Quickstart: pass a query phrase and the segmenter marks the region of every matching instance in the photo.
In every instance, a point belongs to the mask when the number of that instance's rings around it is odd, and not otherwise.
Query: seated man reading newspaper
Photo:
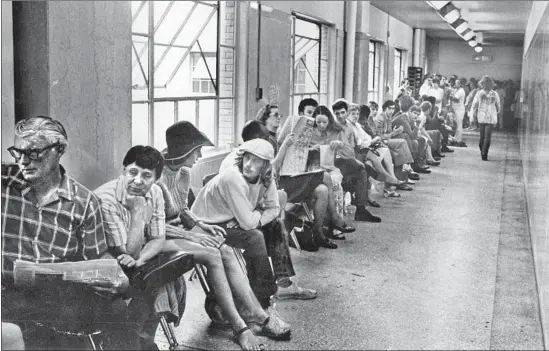
[[[103,331],[103,347],[115,349],[134,348],[126,327],[126,304],[120,299],[113,299],[113,294],[123,293],[128,286],[128,279],[123,275],[116,279],[106,279],[101,283],[92,281],[87,284],[71,283],[63,280],[59,275],[37,276],[32,289],[22,289],[14,283],[14,266],[17,260],[28,261],[39,264],[112,258],[108,253],[98,199],[89,190],[68,175],[60,164],[60,159],[67,150],[68,140],[66,132],[61,123],[51,118],[39,116],[22,120],[16,124],[14,145],[8,149],[17,163],[2,165],[2,322],[17,324],[22,329],[25,345],[42,348],[52,345],[53,327],[58,330],[71,327],[74,331],[84,327]]]

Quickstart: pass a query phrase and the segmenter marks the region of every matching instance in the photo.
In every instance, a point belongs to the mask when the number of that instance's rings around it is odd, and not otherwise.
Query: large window
[[[235,35],[234,31],[235,1],[132,1],[132,102],[132,144],[147,144],[162,150],[165,146],[165,129],[175,122],[183,120],[191,121],[214,142],[217,147],[229,147],[233,140],[234,92],[234,55]]]
[[[375,41],[370,41],[369,46],[368,74],[368,101],[379,101],[380,68],[381,52],[380,43]]]
[[[321,104],[327,104],[327,79],[328,61],[327,32],[329,28],[319,23],[294,16],[293,21],[292,49],[291,53],[293,66],[292,75],[292,83],[291,99],[292,113],[297,114],[297,108],[301,100],[305,98],[314,98]]]

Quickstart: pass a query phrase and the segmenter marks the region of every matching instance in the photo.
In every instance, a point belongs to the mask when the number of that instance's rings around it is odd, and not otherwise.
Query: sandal
[[[239,339],[241,335],[247,331],[250,331],[250,328],[246,326],[246,327],[243,328],[235,332],[233,337],[234,337],[235,342],[244,350],[255,350],[254,346],[252,344],[251,348],[247,348],[241,344]],[[264,344],[262,343],[261,342],[258,346],[259,351],[260,350],[264,350],[266,349]],[[255,338],[255,336],[252,332],[252,334]],[[270,318],[267,318],[267,322],[268,320]]]
[[[330,239],[339,240],[345,240],[346,238],[344,234],[343,233],[339,233],[337,234],[333,232],[326,234],[325,236]]]
[[[273,340],[287,341],[291,339],[291,330],[288,324],[281,320],[277,313],[266,318],[264,322],[260,324],[261,330],[257,333],[260,335],[265,336]]]
[[[343,233],[350,233],[355,232],[356,229],[354,227],[347,224],[345,224],[341,227],[336,225],[333,226],[333,228],[338,230],[342,232]]]
[[[388,198],[391,197],[400,197],[402,196],[398,193],[394,191],[389,191],[385,189],[384,190],[384,197]]]

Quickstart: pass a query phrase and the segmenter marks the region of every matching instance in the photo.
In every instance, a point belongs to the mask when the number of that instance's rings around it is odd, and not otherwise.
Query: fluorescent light
[[[460,12],[452,3],[449,3],[440,10],[440,14],[445,20],[445,21],[451,24],[453,23],[460,18]]]
[[[451,1],[426,1],[429,5],[437,10],[439,10]]]
[[[463,33],[468,29],[469,29],[468,24],[469,23],[461,18],[460,18],[452,24],[451,25],[457,33],[461,35]]]
[[[469,46],[474,47],[477,45],[477,42],[474,36],[470,41],[468,41]]]
[[[464,40],[468,41],[469,40],[475,36],[475,31],[474,33],[471,29],[467,29],[466,31],[461,34],[461,36]]]
[[[483,51],[483,48],[481,44],[480,44],[476,46],[475,45],[474,51],[475,49],[475,52],[479,53]]]

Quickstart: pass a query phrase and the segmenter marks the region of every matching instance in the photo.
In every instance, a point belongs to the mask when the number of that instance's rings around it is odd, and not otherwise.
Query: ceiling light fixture
[[[474,47],[477,45],[476,37],[473,37],[472,39],[468,41],[469,46]]]
[[[439,10],[440,14],[444,19],[447,22],[451,24],[458,20],[460,16],[460,12],[457,7],[455,7],[451,2],[446,5]]]
[[[452,26],[453,29],[460,35],[462,35],[465,31],[469,29],[468,22],[461,18],[460,18],[450,25]]]
[[[483,51],[483,49],[482,44],[478,44],[478,45],[474,47],[475,52],[479,53]]]
[[[451,1],[426,1],[430,6],[437,10],[439,10],[450,2]]]
[[[475,32],[469,28],[461,34],[461,36],[464,40],[468,41],[469,40],[474,36],[475,36]]]

